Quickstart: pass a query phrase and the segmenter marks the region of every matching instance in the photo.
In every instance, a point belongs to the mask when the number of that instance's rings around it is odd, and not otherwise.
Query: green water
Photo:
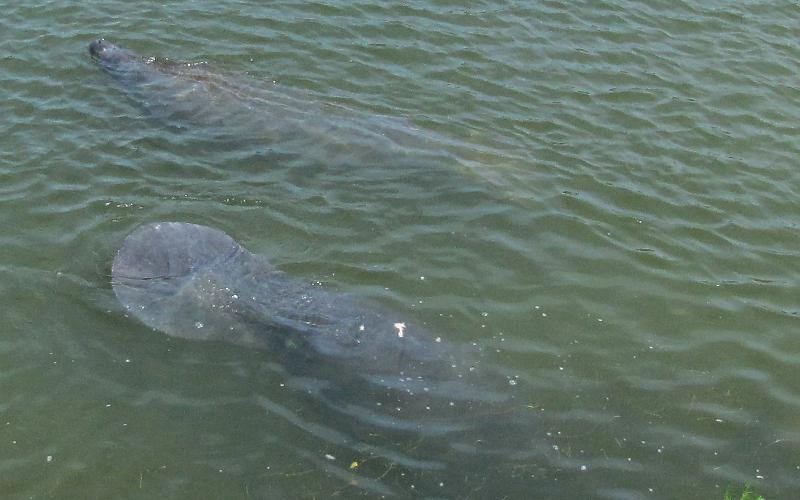
[[[97,6],[57,1],[6,5],[0,23],[0,306],[0,498],[275,498],[380,497],[619,499],[722,498],[726,486],[748,483],[768,499],[794,498],[800,490],[800,253],[797,249],[800,134],[799,6],[782,2],[472,2],[283,2],[274,4],[202,2],[107,2]],[[383,303],[457,343],[486,345],[492,364],[514,377],[514,410],[530,412],[530,429],[508,453],[462,461],[428,453],[424,434],[381,443],[380,452],[359,447],[358,425],[343,430],[286,384],[277,358],[241,347],[180,340],[150,330],[124,314],[109,286],[110,263],[123,238],[141,223],[175,219],[218,227],[292,275]],[[203,63],[217,76],[258,90],[276,86],[315,103],[345,105],[358,116],[403,118],[464,161],[411,168],[357,164],[346,170],[285,162],[269,152],[286,145],[210,141],[158,121],[89,59],[87,44],[100,35],[142,54]]]

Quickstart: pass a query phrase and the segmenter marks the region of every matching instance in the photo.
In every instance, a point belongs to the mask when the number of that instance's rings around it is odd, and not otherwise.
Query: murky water
[[[449,2],[286,2],[272,5],[191,2],[85,5],[57,2],[6,6],[0,25],[0,310],[0,496],[7,498],[244,498],[407,497],[458,498],[722,498],[725,488],[750,484],[769,499],[793,498],[800,489],[800,335],[798,223],[800,124],[800,7],[785,3],[481,2],[466,6]],[[307,376],[286,356],[240,346],[174,338],[137,323],[116,301],[110,285],[110,265],[125,236],[142,224],[173,219],[219,228],[291,277],[383,306],[461,351],[477,357],[490,375],[474,385],[488,401],[478,407],[442,381],[433,402],[455,404],[426,417],[425,396],[407,398],[418,413],[393,417],[387,401],[355,384],[324,399],[324,367]],[[225,98],[202,103],[217,120],[197,120],[190,105],[165,114],[168,103],[128,90],[90,59],[86,46],[99,35],[146,56],[192,63],[189,80],[223,90]],[[326,373],[332,381],[351,380],[358,364]]]

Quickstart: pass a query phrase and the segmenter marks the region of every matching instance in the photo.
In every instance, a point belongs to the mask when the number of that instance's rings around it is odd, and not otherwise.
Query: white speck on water
[[[234,294],[230,297],[233,299],[237,299],[240,297],[236,294]]]
[[[512,385],[513,386],[517,384],[517,381],[515,379],[511,379],[508,381],[509,385]]]
[[[542,313],[542,317],[547,317],[547,313]]]
[[[364,326],[363,324],[359,326],[359,331],[364,331],[365,329],[365,324]]]
[[[200,329],[204,327],[204,324],[202,322],[198,321],[195,323],[195,327],[198,329]]]
[[[53,457],[52,455],[48,455],[46,458],[46,462],[49,463],[53,461]]]
[[[132,361],[128,358],[126,358],[125,361],[125,363],[129,363]]]
[[[488,312],[483,312],[480,314],[484,317],[488,317]]]
[[[325,454],[324,457],[329,460],[335,460],[335,457],[333,455],[329,454]]]
[[[440,338],[442,337],[436,337],[435,340],[435,342],[440,343],[442,339]]]
[[[107,408],[111,407],[111,404],[106,404],[105,407]]]
[[[398,330],[397,334],[399,338],[403,338],[404,336],[404,331],[406,327],[405,323],[401,322],[397,323],[394,323],[394,327]]]
[[[421,280],[425,280],[425,276],[420,276],[419,279]]]
[[[580,468],[581,471],[585,471],[587,470],[587,466],[585,465],[581,465]]]

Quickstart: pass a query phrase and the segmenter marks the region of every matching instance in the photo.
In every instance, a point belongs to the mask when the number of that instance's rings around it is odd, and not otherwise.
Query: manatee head
[[[89,52],[93,59],[109,69],[119,68],[123,64],[139,59],[137,55],[130,51],[119,47],[101,38],[93,41],[89,45]]]

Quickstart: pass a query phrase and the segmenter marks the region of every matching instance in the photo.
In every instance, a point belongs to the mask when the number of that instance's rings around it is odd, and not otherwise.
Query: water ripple
[[[60,3],[7,5],[0,26],[8,36],[0,40],[0,211],[0,295],[7,325],[0,343],[0,435],[4,440],[0,486],[14,496],[107,496],[230,497],[404,496],[524,498],[536,490],[545,498],[714,498],[730,484],[753,483],[766,498],[783,498],[799,489],[797,414],[800,397],[797,345],[797,216],[800,101],[796,4],[627,2],[506,2],[288,2],[272,5],[209,3],[107,3],[89,7]],[[183,220],[218,226],[290,274],[375,300],[407,313],[456,345],[479,349],[502,383],[514,398],[498,411],[506,425],[492,426],[492,414],[475,416],[484,436],[457,431],[462,421],[392,420],[351,395],[335,402],[314,398],[309,380],[287,380],[281,362],[228,346],[198,346],[149,331],[125,317],[108,290],[108,266],[123,237],[139,224],[156,220]],[[118,86],[89,60],[85,45],[102,35],[142,53],[196,63],[195,77],[209,76],[247,110],[227,114],[225,127],[194,127],[183,119],[172,120]],[[318,135],[309,140],[271,122],[281,108],[295,129]]]

